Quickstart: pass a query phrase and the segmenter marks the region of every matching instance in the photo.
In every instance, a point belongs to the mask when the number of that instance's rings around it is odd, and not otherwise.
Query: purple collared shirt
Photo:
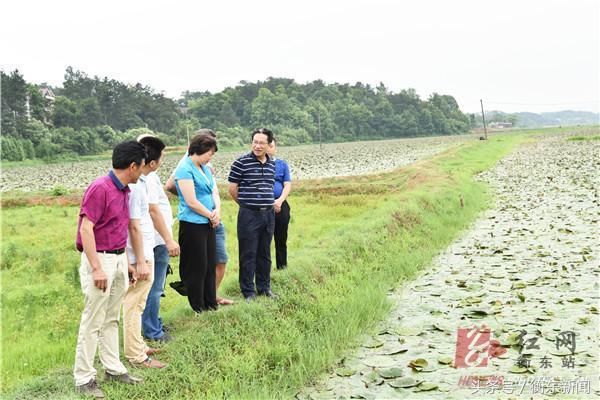
[[[104,251],[122,249],[126,247],[129,221],[129,214],[128,199],[130,190],[127,185],[122,185],[111,169],[109,174],[98,178],[91,183],[84,194],[80,209],[77,233],[76,246],[79,251],[83,251],[80,229],[83,217],[86,216],[94,225],[94,233],[97,251]]]

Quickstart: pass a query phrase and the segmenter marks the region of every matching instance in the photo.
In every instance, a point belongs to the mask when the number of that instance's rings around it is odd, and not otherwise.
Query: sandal
[[[162,352],[162,349],[158,348],[148,348],[148,350],[146,352],[147,356],[149,356]]]
[[[218,297],[217,300],[217,304],[223,306],[230,305],[234,304],[234,301],[229,299]]]
[[[146,360],[140,363],[136,363],[135,365],[139,367],[161,369],[167,366],[167,364],[165,364],[157,360],[147,356]]]

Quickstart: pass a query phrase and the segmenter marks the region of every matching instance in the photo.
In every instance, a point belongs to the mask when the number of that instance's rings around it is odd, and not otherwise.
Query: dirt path
[[[481,177],[493,187],[497,195],[495,207],[481,217],[468,232],[435,260],[432,267],[407,286],[389,296],[395,306],[388,320],[381,323],[375,335],[365,338],[357,352],[344,358],[330,375],[318,384],[299,393],[297,398],[481,398],[562,397],[566,394],[579,398],[600,397],[598,381],[599,367],[599,249],[600,215],[599,198],[600,178],[600,141],[566,141],[566,135],[555,135],[523,147]],[[468,355],[470,343],[480,347]],[[575,332],[575,342],[568,332]],[[490,329],[473,329],[485,325]]]

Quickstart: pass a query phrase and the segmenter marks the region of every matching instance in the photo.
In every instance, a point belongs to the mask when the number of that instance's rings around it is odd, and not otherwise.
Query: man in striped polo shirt
[[[239,205],[237,225],[237,230],[239,249],[239,279],[241,291],[247,302],[255,300],[256,294],[274,298],[276,297],[270,289],[270,273],[271,269],[270,246],[273,235],[275,217],[273,208],[274,198],[273,191],[275,175],[275,165],[273,159],[267,154],[267,150],[273,139],[273,133],[264,127],[252,132],[252,151],[234,161],[228,178],[230,195]],[[254,281],[256,274],[256,292]]]

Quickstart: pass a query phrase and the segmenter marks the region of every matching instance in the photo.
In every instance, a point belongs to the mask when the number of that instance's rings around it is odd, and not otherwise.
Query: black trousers
[[[187,291],[189,304],[194,311],[199,312],[217,308],[215,273],[216,259],[215,230],[211,228],[209,224],[196,224],[183,221],[180,221],[179,238],[180,250],[180,265],[179,269],[181,281],[185,284]]]
[[[270,290],[270,280],[271,264],[270,247],[273,236],[275,215],[273,209],[261,211],[240,207],[238,214],[237,228],[239,251],[239,279],[241,291],[244,297],[254,296],[256,294],[254,280],[256,275],[256,290],[260,293],[264,293]]]
[[[274,236],[276,255],[276,265],[278,269],[283,268],[287,265],[287,246],[288,228],[290,220],[290,207],[286,199],[282,204],[280,212],[275,214],[275,221]]]

